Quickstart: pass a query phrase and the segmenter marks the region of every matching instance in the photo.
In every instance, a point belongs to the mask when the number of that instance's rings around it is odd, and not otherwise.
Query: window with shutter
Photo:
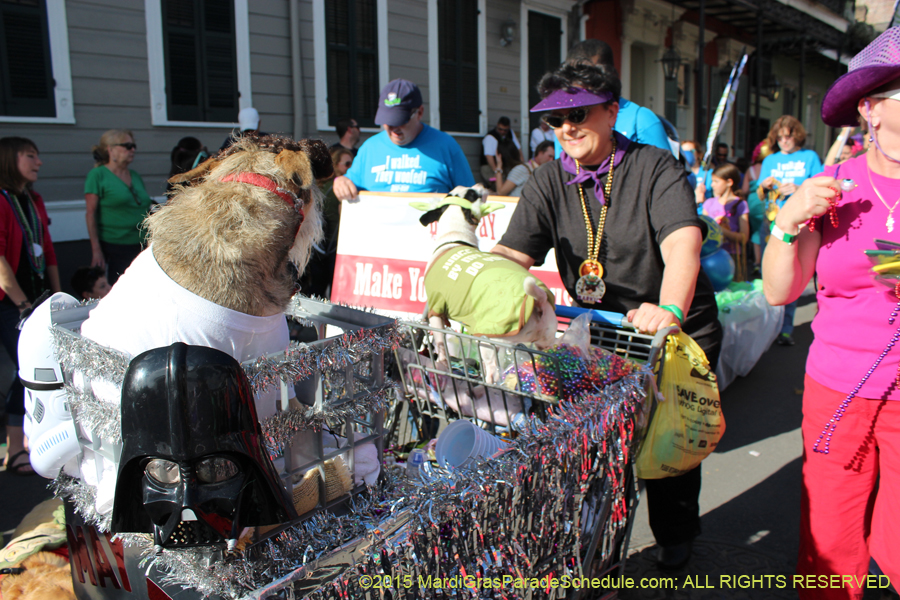
[[[0,115],[20,117],[56,117],[56,111],[46,5],[45,0],[0,0]]]
[[[162,6],[166,93],[168,119],[172,121],[222,122],[234,122],[239,109],[235,39],[234,0],[163,0]]]
[[[440,121],[442,130],[457,132],[479,132],[480,121],[478,57],[478,0],[438,0],[438,37],[440,101]]]
[[[325,18],[327,61],[327,89],[328,123],[333,126],[338,121],[345,118],[355,118],[362,127],[375,127],[374,119],[380,90],[379,82],[376,0],[328,0],[325,4]]]

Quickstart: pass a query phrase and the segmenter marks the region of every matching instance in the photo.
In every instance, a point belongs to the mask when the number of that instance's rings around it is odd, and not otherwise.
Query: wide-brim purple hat
[[[874,90],[900,76],[900,27],[893,27],[884,32],[851,60],[848,72],[837,79],[829,88],[824,96],[821,115],[824,122],[831,126],[837,127],[858,125],[859,114],[857,108],[859,100]]]
[[[584,106],[590,106],[600,104],[604,104],[612,99],[612,93],[604,92],[597,94],[582,88],[570,87],[557,90],[551,93],[540,102],[530,109],[530,112],[538,112],[574,108]]]

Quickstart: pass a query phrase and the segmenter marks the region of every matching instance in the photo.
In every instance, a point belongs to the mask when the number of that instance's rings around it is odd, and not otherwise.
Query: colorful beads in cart
[[[590,347],[586,352],[579,347],[567,344],[561,344],[554,348],[534,355],[532,359],[516,367],[512,366],[505,371],[503,378],[504,386],[524,393],[539,394],[548,398],[564,400],[578,398],[586,394],[593,393],[632,373],[640,367],[637,363],[600,348]]]

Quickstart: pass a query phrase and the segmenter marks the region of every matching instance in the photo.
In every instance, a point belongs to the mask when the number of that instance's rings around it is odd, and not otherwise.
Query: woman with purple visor
[[[628,140],[612,129],[616,121],[621,84],[614,70],[606,66],[583,62],[565,64],[543,77],[539,85],[542,100],[531,112],[544,112],[543,119],[554,130],[563,150],[560,158],[540,166],[526,183],[508,229],[493,251],[528,267],[543,262],[549,249],[555,248],[558,270],[566,289],[578,305],[623,313],[641,331],[652,333],[665,326],[677,323],[698,342],[715,370],[722,337],[712,285],[700,269],[701,225],[684,169],[668,151]],[[679,569],[689,561],[694,537],[700,532],[699,503],[702,470],[698,467],[677,477],[646,481],[650,524],[660,549],[657,563],[664,569]]]
[[[862,599],[871,557],[896,587],[900,578],[900,451],[900,348],[893,348],[899,339],[900,279],[875,280],[872,273],[873,259],[895,260],[893,251],[900,251],[900,111],[900,26],[887,30],[849,62],[849,72],[837,79],[825,94],[822,107],[822,121],[834,127],[853,126],[861,115],[867,121],[872,143],[864,155],[825,168],[824,176],[807,179],[787,201],[776,217],[763,261],[764,289],[770,304],[786,304],[798,298],[816,272],[818,311],[812,323],[814,338],[807,359],[803,403],[803,463],[800,550],[797,569],[800,575],[854,576],[846,587],[799,591],[801,599]]]

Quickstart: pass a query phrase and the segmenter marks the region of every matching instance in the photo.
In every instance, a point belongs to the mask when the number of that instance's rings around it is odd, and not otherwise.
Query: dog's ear
[[[210,158],[203,162],[193,169],[184,173],[175,175],[168,179],[168,183],[177,184],[191,182],[201,178],[218,165],[221,161],[216,158]]]
[[[308,156],[305,152],[289,150],[283,150],[277,154],[274,160],[275,164],[280,168],[285,178],[291,181],[300,188],[307,188],[315,182],[313,173]]]
[[[445,205],[436,209],[428,211],[419,218],[420,222],[423,226],[427,226],[434,222],[438,221],[449,207],[449,205]]]
[[[474,204],[476,202],[482,200],[482,195],[480,191],[473,188],[469,188],[463,197]]]
[[[275,163],[284,173],[286,178],[291,179],[299,188],[307,188],[314,184],[316,180],[330,176],[333,172],[333,164],[327,146],[320,140],[309,140],[305,139],[298,141],[301,151],[285,149],[278,153],[275,159]]]
[[[313,175],[317,180],[333,175],[333,162],[327,145],[321,140],[316,140],[304,139],[299,141],[300,146],[304,149],[309,159]]]

